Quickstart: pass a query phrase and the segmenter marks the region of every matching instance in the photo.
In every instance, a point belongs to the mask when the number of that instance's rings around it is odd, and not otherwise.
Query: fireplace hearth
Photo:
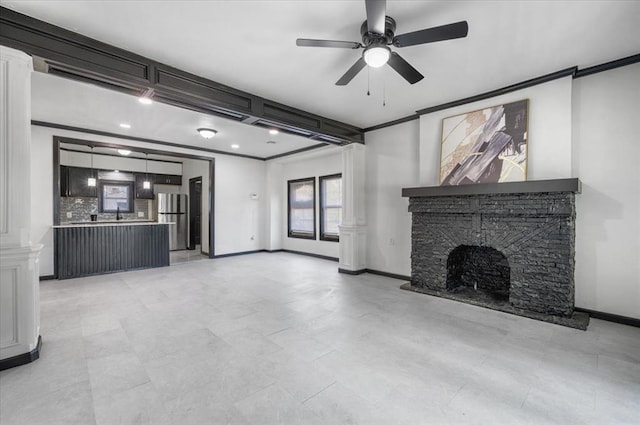
[[[411,282],[403,285],[403,289],[444,297],[502,311],[582,329],[587,329],[588,315],[574,312],[575,193],[579,193],[580,184],[578,179],[555,180],[458,186],[446,186],[403,189],[403,196],[410,198],[409,210],[412,214],[412,263]]]

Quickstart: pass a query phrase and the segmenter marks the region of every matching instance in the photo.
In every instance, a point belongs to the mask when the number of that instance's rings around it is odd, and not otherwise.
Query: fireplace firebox
[[[585,329],[589,316],[574,312],[575,194],[581,189],[578,178],[527,182],[413,188],[403,189],[403,196],[410,198],[409,210],[412,214],[412,261],[411,282],[402,288],[449,298],[533,318]]]

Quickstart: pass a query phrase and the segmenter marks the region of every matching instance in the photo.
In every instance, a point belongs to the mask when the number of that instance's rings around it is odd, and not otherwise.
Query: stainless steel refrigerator
[[[170,250],[183,250],[187,249],[188,230],[188,196],[184,194],[157,193],[156,197],[158,220],[159,223],[176,223],[169,226],[170,232]]]

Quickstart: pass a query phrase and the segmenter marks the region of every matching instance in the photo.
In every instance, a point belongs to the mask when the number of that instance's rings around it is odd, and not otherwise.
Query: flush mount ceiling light
[[[369,66],[374,68],[378,68],[386,64],[390,57],[390,49],[385,45],[371,45],[364,50],[363,56],[364,60]]]
[[[131,153],[131,151],[126,149],[117,149],[117,151],[120,155],[127,156]]]
[[[280,132],[276,129],[270,129],[269,132],[272,135],[276,135]]]
[[[131,128],[131,125],[126,123],[121,123],[118,125],[122,128],[129,129]]]
[[[231,147],[233,149],[239,149],[240,146],[237,144],[232,144]]]
[[[197,130],[198,132],[203,138],[208,139],[213,138],[217,133],[217,131],[213,129],[205,128],[199,128]]]

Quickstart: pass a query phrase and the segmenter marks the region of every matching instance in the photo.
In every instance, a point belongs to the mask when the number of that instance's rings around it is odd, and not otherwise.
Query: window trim
[[[98,211],[101,213],[116,213],[118,209],[114,210],[106,210],[104,207],[104,198],[103,200],[104,192],[103,185],[120,186],[128,186],[128,200],[130,208],[126,210],[120,210],[120,213],[131,213],[135,212],[135,203],[134,205],[135,198],[134,194],[135,186],[133,181],[121,180],[104,180],[100,179],[98,185],[98,202],[99,206]]]
[[[287,223],[288,237],[293,238],[316,240],[316,176],[306,178],[290,180],[287,181],[287,211],[288,221]],[[305,232],[293,231],[291,229],[291,183],[302,183],[304,182],[311,183],[313,188],[313,197],[312,201],[313,209],[313,231],[309,233]]]
[[[320,232],[320,240],[326,241],[337,242],[340,240],[339,235],[329,235],[325,234],[324,225],[324,209],[325,211],[323,200],[324,202],[323,195],[322,184],[324,180],[329,180],[334,179],[339,177],[342,181],[342,173],[337,173],[332,175],[320,176],[319,179],[318,189],[319,191],[319,210]],[[340,208],[343,208],[341,201]]]

